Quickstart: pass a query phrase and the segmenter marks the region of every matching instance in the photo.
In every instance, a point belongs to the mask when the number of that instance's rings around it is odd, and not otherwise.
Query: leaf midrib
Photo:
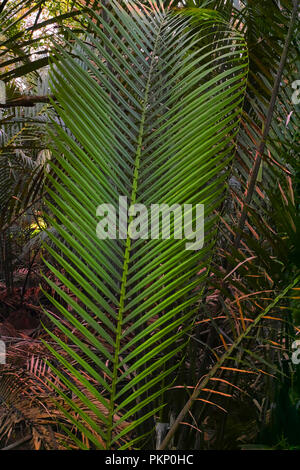
[[[112,388],[109,411],[109,423],[107,437],[107,449],[110,449],[112,441],[113,419],[115,408],[116,389],[118,378],[119,358],[121,342],[124,307],[126,296],[126,290],[128,271],[128,267],[130,259],[131,241],[129,234],[127,234],[126,244],[121,282],[119,309],[117,320],[117,325],[115,349],[114,363],[112,381]],[[142,148],[144,132],[144,126],[147,108],[152,75],[158,44],[165,18],[164,18],[159,26],[152,53],[150,65],[145,90],[138,136],[134,167],[132,189],[130,205],[134,205],[136,201],[141,152]],[[131,222],[134,216],[129,216],[129,225]]]

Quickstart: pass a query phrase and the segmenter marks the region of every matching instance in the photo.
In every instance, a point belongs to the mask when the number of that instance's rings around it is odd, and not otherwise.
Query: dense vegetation
[[[6,350],[5,363],[0,366],[0,448],[29,449],[300,449],[300,338],[300,242],[299,88],[300,77],[298,0],[187,0],[178,3],[160,0],[97,1],[3,0],[0,8],[0,339]],[[204,204],[205,235],[202,249],[186,250],[186,240],[176,237],[175,222],[171,226],[170,240],[133,238],[126,229],[124,237],[103,240],[96,236],[100,203],[118,207],[120,196],[126,196],[131,204]]]

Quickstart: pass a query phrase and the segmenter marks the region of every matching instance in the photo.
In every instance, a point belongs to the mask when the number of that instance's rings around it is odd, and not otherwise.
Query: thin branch
[[[208,383],[228,358],[232,357],[233,352],[242,342],[242,341],[248,337],[254,327],[256,327],[261,320],[268,314],[271,309],[275,307],[278,302],[287,295],[287,294],[294,286],[298,284],[300,280],[300,275],[294,281],[285,288],[263,312],[261,312],[242,334],[238,337],[232,345],[222,356],[200,383],[198,383],[189,399],[181,411],[172,425],[169,431],[158,450],[165,450],[176,431],[195,401],[198,397],[201,391]]]
[[[32,438],[32,435],[30,434],[19,440],[1,449],[0,450],[10,450],[17,447],[22,444],[28,441]]]
[[[20,216],[24,214],[27,210],[38,202],[42,200],[46,193],[45,191],[43,194],[29,204],[23,209],[8,223],[7,223],[1,227],[0,225],[0,234],[4,232],[16,222],[20,217]]]
[[[275,80],[267,115],[262,139],[257,149],[255,162],[251,174],[248,189],[245,197],[244,204],[240,220],[238,226],[238,232],[235,239],[234,245],[236,249],[238,248],[240,243],[248,212],[248,208],[253,196],[260,167],[265,148],[267,138],[269,133],[274,112],[275,105],[287,57],[289,47],[292,37],[292,35],[296,21],[298,17],[298,5],[299,1],[295,0],[293,3],[293,10],[288,33],[286,39],[280,62],[277,75]]]
[[[30,96],[26,95],[28,96],[22,96],[13,100],[9,101],[5,103],[0,103],[0,108],[8,108],[20,106],[29,107],[33,107],[37,103],[50,103],[50,100],[55,100],[55,99],[54,95],[34,96]]]

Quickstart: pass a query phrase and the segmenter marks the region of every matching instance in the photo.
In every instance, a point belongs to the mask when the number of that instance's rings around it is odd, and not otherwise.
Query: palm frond
[[[50,349],[57,359],[107,410],[98,414],[106,425],[106,431],[101,431],[102,444],[94,439],[85,424],[81,429],[97,448],[127,448],[137,444],[135,432],[141,430],[142,437],[151,431],[163,408],[168,387],[174,382],[175,372],[183,358],[188,338],[185,333],[191,328],[201,297],[201,287],[208,272],[217,226],[214,210],[219,207],[225,195],[224,186],[234,153],[247,72],[247,50],[243,36],[213,14],[194,23],[189,16],[175,15],[160,2],[154,5],[150,0],[146,6],[129,0],[124,6],[113,0],[110,10],[104,8],[106,19],[94,14],[99,26],[88,20],[93,34],[84,41],[74,38],[82,50],[80,57],[86,68],[61,50],[62,60],[57,61],[52,69],[53,91],[59,102],[52,104],[76,139],[76,143],[57,125],[53,153],[58,163],[51,164],[54,175],[47,176],[51,186],[47,205],[53,214],[51,222],[64,241],[48,233],[56,248],[45,246],[60,268],[44,262],[73,295],[69,295],[52,282],[47,280],[61,300],[49,299],[73,327],[72,331],[52,316],[53,321],[67,338],[65,342],[48,330],[49,335],[76,363],[72,365],[49,345]],[[204,246],[201,250],[185,249],[186,240],[178,238],[173,223],[169,240],[139,238],[131,239],[126,229],[124,238],[102,240],[96,237],[97,222],[96,213],[98,205],[106,203],[118,208],[119,196],[128,197],[128,205],[143,204],[148,208],[153,204],[204,204],[206,221]],[[61,379],[86,406],[93,410],[92,400],[63,375]],[[96,422],[90,419],[76,406],[77,412],[94,431],[100,432]],[[132,422],[120,432],[114,432],[124,420]],[[83,373],[98,381],[99,387],[93,386]],[[74,354],[69,344],[76,344],[81,352]],[[73,331],[79,331],[84,339],[79,340]],[[113,417],[120,412],[123,416],[115,422]],[[126,223],[131,224],[135,219],[130,215]]]

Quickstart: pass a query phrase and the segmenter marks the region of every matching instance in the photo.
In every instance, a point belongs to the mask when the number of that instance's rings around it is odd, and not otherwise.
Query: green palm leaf
[[[58,236],[48,232],[55,247],[46,246],[52,260],[44,261],[61,283],[48,281],[56,295],[49,298],[64,318],[64,323],[48,313],[62,335],[48,332],[61,348],[61,352],[49,346],[61,366],[68,374],[55,370],[67,387],[93,412],[93,416],[75,408],[81,418],[80,430],[98,448],[126,448],[137,444],[136,428],[141,436],[151,432],[155,420],[161,412],[169,385],[174,381],[176,369],[183,360],[187,339],[186,333],[192,326],[201,297],[203,282],[207,276],[217,228],[214,212],[225,198],[226,181],[234,153],[248,66],[247,51],[243,37],[214,14],[209,20],[208,10],[195,22],[187,15],[182,16],[149,1],[146,6],[129,0],[124,6],[112,0],[110,9],[105,9],[105,20],[95,14],[98,26],[89,20],[93,35],[77,41],[80,48],[79,61],[60,51],[63,58],[52,67],[52,85],[58,104],[52,103],[76,140],[56,125],[53,171],[48,177],[49,183],[47,206],[53,214],[50,218]],[[171,223],[171,235],[169,240],[140,238],[132,239],[127,231],[124,238],[100,240],[96,235],[98,221],[97,206],[106,203],[118,208],[119,196],[127,196],[129,205],[142,204],[149,208],[151,204],[205,204],[205,240],[202,250],[185,249],[187,240],[174,237],[176,231]],[[95,404],[92,397],[102,404],[102,412]],[[128,217],[128,224],[134,221],[134,214]],[[120,430],[120,424],[126,420],[127,425]],[[197,216],[193,211],[193,224]]]

